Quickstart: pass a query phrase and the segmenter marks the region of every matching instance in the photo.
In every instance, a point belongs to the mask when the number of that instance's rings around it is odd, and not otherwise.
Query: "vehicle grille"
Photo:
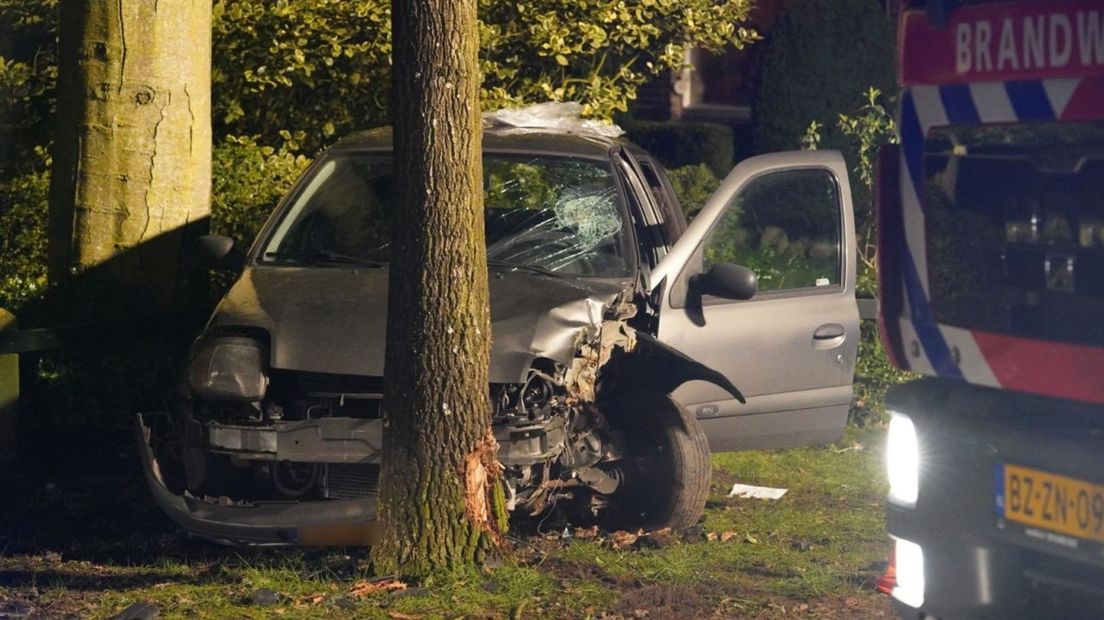
[[[269,397],[285,409],[286,420],[328,416],[342,416],[362,418],[379,417],[383,394],[383,377],[285,371],[273,371]]]
[[[323,496],[330,499],[352,499],[377,496],[379,492],[379,473],[380,469],[378,464],[330,464],[327,468],[323,486]]]

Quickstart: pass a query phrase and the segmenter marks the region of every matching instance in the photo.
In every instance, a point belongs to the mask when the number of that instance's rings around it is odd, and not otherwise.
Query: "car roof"
[[[613,138],[593,133],[558,132],[550,129],[505,127],[484,127],[483,136],[483,151],[533,153],[607,159],[612,148],[620,146],[635,151],[639,149],[622,138]],[[367,150],[392,150],[392,127],[382,127],[352,134],[342,139],[331,147],[331,152]]]

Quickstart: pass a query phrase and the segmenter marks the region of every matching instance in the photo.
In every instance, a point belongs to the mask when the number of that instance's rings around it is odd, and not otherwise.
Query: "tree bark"
[[[483,211],[476,0],[396,0],[392,3],[394,40],[393,63],[394,138],[397,191],[391,261],[384,405],[386,419],[383,441],[380,510],[384,536],[372,553],[377,573],[421,577],[478,562],[504,522],[494,439],[490,434],[489,375],[490,330]]]
[[[182,239],[195,225],[204,226],[209,213],[211,162],[210,85],[210,2],[178,0],[66,0],[61,5],[58,119],[50,197],[50,244],[49,279],[59,285],[91,271],[145,293],[140,304],[168,305],[174,292]]]

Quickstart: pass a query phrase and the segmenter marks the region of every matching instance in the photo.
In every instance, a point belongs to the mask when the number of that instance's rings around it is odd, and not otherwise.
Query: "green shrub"
[[[0,0],[0,174],[5,178],[28,172],[38,160],[33,153],[36,145],[48,144],[52,139],[57,74],[56,57],[56,43],[58,35],[57,0]]]
[[[303,155],[293,155],[285,148],[276,149],[272,147],[259,145],[254,138],[229,136],[214,149],[212,160],[212,207],[211,232],[232,237],[240,248],[247,248],[275,206],[310,162]]]
[[[855,371],[854,394],[849,414],[849,422],[855,426],[881,425],[888,421],[884,399],[885,392],[891,386],[917,378],[915,374],[896,369],[891,363],[883,347],[874,321],[863,321],[860,326],[861,334]]]
[[[836,127],[837,115],[856,111],[864,102],[863,93],[872,85],[884,93],[895,93],[895,53],[891,26],[878,0],[802,0],[783,13],[768,34],[767,47],[761,70],[754,110],[756,149],[760,152],[799,149],[802,135],[813,120],[825,128],[821,148],[843,149],[847,142]]]
[[[649,0],[638,2],[611,2],[607,0],[479,0],[480,34],[484,107],[494,108],[551,100],[581,102],[589,115],[607,119],[616,111],[624,112],[641,84],[667,70],[676,70],[682,67],[685,51],[692,46],[720,52],[727,45],[738,49],[759,36],[743,26],[753,3],[748,0]]]
[[[668,178],[684,212],[688,219],[692,219],[701,209],[707,201],[720,185],[721,179],[712,172],[709,167],[704,164],[682,166],[668,171]]]
[[[283,144],[295,152],[312,152],[330,141],[331,136],[388,122],[391,41],[390,0],[280,0],[218,0],[213,7],[213,103],[216,134],[256,135],[266,144]],[[665,70],[680,68],[688,45],[718,50],[727,45],[739,48],[758,35],[739,26],[748,16],[750,0],[651,0],[641,3],[611,3],[605,0],[479,0],[481,69],[483,73],[483,107],[489,109],[552,100],[581,102],[588,116],[608,118],[617,110],[624,111],[641,84]]]
[[[381,0],[282,0],[276,3],[264,0],[221,0],[214,2],[212,26],[212,108],[216,135],[257,135],[263,143],[284,145],[293,150],[310,153],[330,141],[330,136],[386,122],[390,83],[390,2]]]
[[[49,175],[46,169],[22,175],[0,183],[0,307],[13,310],[45,288],[47,267],[47,231]]]
[[[723,178],[733,166],[734,154],[733,128],[724,125],[709,123],[659,122],[628,119],[620,122],[629,139],[653,154],[669,169],[704,163],[717,177]]]

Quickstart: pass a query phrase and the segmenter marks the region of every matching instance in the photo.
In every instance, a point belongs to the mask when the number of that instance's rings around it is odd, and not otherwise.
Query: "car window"
[[[653,197],[662,215],[662,231],[669,246],[673,245],[680,237],[684,229],[683,219],[679,213],[679,206],[672,193],[665,185],[660,176],[659,166],[646,159],[638,159],[639,165]]]
[[[632,264],[625,249],[625,226],[621,201],[609,164],[597,161],[553,156],[526,157],[487,155],[484,159],[485,221],[488,260],[497,265],[528,267],[570,275],[617,277],[627,275]],[[322,255],[370,261],[386,261],[389,254],[391,211],[393,204],[393,165],[389,155],[338,155],[314,170],[263,246],[262,262],[305,262]]]
[[[704,270],[717,263],[736,263],[747,267],[758,273],[760,292],[841,285],[841,232],[839,191],[831,172],[820,169],[799,169],[766,174],[751,181],[736,198],[736,202],[714,226],[704,242]]]
[[[649,268],[654,267],[667,252],[668,246],[662,234],[662,216],[651,199],[651,195],[642,180],[637,168],[632,163],[626,154],[621,152],[617,161],[622,170],[631,207],[631,211],[635,226],[639,252],[643,261]]]

